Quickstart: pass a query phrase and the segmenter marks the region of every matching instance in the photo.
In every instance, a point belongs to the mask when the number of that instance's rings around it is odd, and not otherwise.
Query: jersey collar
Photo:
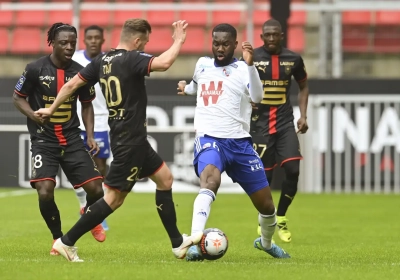
[[[235,57],[232,62],[229,64],[225,66],[221,66],[216,64],[215,59],[214,60],[214,66],[217,67],[225,67],[230,65],[238,61]]]

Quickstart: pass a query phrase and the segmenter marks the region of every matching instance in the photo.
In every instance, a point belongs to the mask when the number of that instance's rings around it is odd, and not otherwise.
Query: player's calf
[[[60,238],[63,234],[61,230],[61,220],[59,211],[54,199],[54,189],[55,185],[53,181],[45,180],[43,181],[35,182],[34,185],[38,193],[39,199],[39,206],[40,212],[48,227],[51,232],[54,239]]]
[[[171,171],[165,163],[163,163],[156,173],[150,176],[150,179],[154,181],[157,187],[155,195],[156,207],[158,214],[169,237],[171,242],[172,248],[179,248],[184,241],[184,239],[177,226],[177,218],[175,209],[175,205],[173,201],[172,191],[172,187],[173,177]]]
[[[276,225],[276,217],[275,208],[272,197],[270,187],[266,187],[259,190],[254,193],[250,194],[250,197],[254,205],[259,212],[258,221],[260,226],[261,232],[261,240],[263,247],[267,249],[271,249],[272,245],[272,237],[275,231]]]

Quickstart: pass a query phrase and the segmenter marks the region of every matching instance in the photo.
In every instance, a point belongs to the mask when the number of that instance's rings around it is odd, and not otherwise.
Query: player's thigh
[[[275,135],[270,135],[264,136],[260,134],[254,134],[253,136],[252,134],[253,147],[259,155],[261,159],[264,166],[265,170],[271,170],[275,167],[276,163],[275,150],[276,146],[275,145]]]
[[[110,154],[110,147],[108,131],[103,131],[99,132],[95,132],[94,134],[95,140],[97,143],[100,149],[99,153],[94,157],[98,158],[105,159],[109,158]]]
[[[172,174],[169,168],[165,163],[158,153],[156,153],[149,143],[147,149],[147,155],[144,162],[140,175],[140,179],[148,177],[154,182],[156,183],[157,189],[162,190],[167,190],[171,189],[173,178]]]
[[[70,181],[74,188],[78,188],[94,180],[103,179],[103,177],[97,168],[93,159],[89,152],[86,149],[83,142],[78,141],[65,149],[60,162],[62,168],[69,181]]]
[[[279,133],[276,143],[275,142],[276,147],[276,151],[277,163],[281,165],[287,161],[294,160],[298,160],[302,159],[302,155],[301,155],[299,139],[294,127],[290,125]]]
[[[219,171],[221,175],[225,170],[226,161],[225,157],[223,153],[223,145],[219,144],[219,140],[211,137],[196,137],[194,144],[194,159],[193,163],[195,171],[197,176],[200,177],[202,173],[208,165],[214,165]],[[212,173],[215,174],[215,172]]]
[[[234,154],[234,159],[226,170],[227,173],[233,181],[239,183],[240,185],[247,194],[250,195],[264,188],[269,186],[264,170],[263,164],[261,160],[251,145],[250,140],[248,144],[244,149],[243,152]]]
[[[119,192],[130,192],[135,184],[139,180],[143,165],[146,159],[147,153],[147,146],[117,146],[113,147],[112,151],[113,155],[113,161],[111,162],[109,170],[104,182],[106,187]]]
[[[31,160],[31,176],[30,183],[33,188],[37,188],[34,186],[41,183],[39,182],[49,181],[53,182],[55,187],[56,178],[59,168],[59,156],[61,156],[61,149],[57,148],[44,147],[36,146],[32,146],[31,151],[32,155]]]

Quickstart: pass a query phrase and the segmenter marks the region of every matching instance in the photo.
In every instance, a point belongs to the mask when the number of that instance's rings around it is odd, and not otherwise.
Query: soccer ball
[[[219,259],[224,256],[228,249],[228,239],[226,235],[220,229],[214,228],[208,228],[203,231],[203,236],[199,244],[200,251],[205,260],[215,260]]]

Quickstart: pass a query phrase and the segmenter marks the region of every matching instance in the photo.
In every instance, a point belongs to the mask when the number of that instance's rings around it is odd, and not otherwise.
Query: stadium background
[[[11,97],[14,85],[28,62],[52,51],[46,44],[46,32],[52,23],[61,21],[75,25],[79,31],[78,38],[79,48],[83,47],[83,30],[87,25],[97,24],[105,29],[104,51],[117,44],[121,25],[127,18],[140,17],[148,19],[154,28],[145,51],[156,55],[170,46],[171,40],[171,23],[178,19],[186,19],[190,24],[186,41],[180,57],[170,70],[164,73],[155,73],[147,80],[149,99],[149,134],[154,138],[152,142],[172,168],[176,179],[182,183],[182,192],[186,186],[195,192],[197,181],[191,168],[193,134],[192,129],[194,98],[176,96],[176,82],[181,79],[190,80],[197,57],[210,54],[211,27],[222,22],[231,23],[239,29],[239,41],[249,40],[256,46],[262,45],[259,37],[262,23],[271,17],[271,12],[283,23],[287,23],[287,47],[303,55],[310,81],[309,132],[299,137],[304,158],[299,188],[304,192],[400,192],[400,174],[393,172],[400,167],[399,75],[400,61],[398,55],[400,48],[400,1],[326,1],[285,0],[273,1],[195,0],[166,0],[129,1],[125,0],[75,1],[8,1],[0,0],[0,140],[3,147],[0,151],[0,156],[9,160],[1,162],[0,177],[4,186],[16,186],[29,187],[29,143],[25,125],[25,119],[12,105]],[[228,178],[224,178],[223,188],[230,192],[241,192]],[[291,99],[297,117],[297,89],[293,86]],[[274,189],[279,188],[283,173],[278,169]],[[70,188],[69,184],[60,172],[60,186]]]
[[[397,195],[386,195],[400,192],[400,57],[400,1],[354,0],[290,1],[290,15],[285,7],[289,0],[146,0],[142,1],[114,0],[67,1],[63,0],[34,0],[42,2],[0,0],[0,269],[0,279],[80,279],[88,275],[94,279],[182,279],[203,280],[208,278],[221,279],[291,279],[358,280],[399,279],[400,249],[398,238],[400,227],[397,216],[399,205]],[[106,219],[110,227],[106,242],[99,244],[88,233],[78,242],[79,256],[85,260],[85,264],[72,266],[60,257],[49,256],[51,237],[38,208],[36,191],[29,189],[30,160],[29,141],[24,118],[13,106],[11,98],[14,86],[27,63],[52,51],[46,45],[46,31],[52,23],[59,21],[74,24],[79,29],[78,42],[82,43],[84,27],[95,23],[106,29],[104,50],[116,44],[120,27],[127,17],[146,17],[154,27],[147,51],[156,54],[168,47],[171,42],[169,26],[173,20],[181,18],[189,21],[188,37],[179,59],[167,73],[154,73],[147,81],[149,100],[149,133],[153,138],[152,143],[169,164],[176,178],[173,188],[179,228],[186,233],[190,232],[193,201],[198,188],[191,165],[192,155],[194,98],[176,96],[176,82],[181,79],[190,79],[198,56],[210,54],[210,28],[218,23],[229,22],[239,28],[239,40],[248,39],[256,46],[262,45],[258,38],[262,23],[270,17],[270,12],[276,13],[283,20],[287,19],[288,47],[302,54],[309,74],[310,96],[308,112],[309,130],[307,134],[299,136],[304,157],[301,168],[300,190],[287,214],[293,242],[284,244],[275,233],[274,240],[292,255],[289,260],[273,259],[252,247],[256,237],[257,213],[247,198],[237,186],[224,177],[222,186],[215,202],[207,226],[221,228],[229,237],[229,251],[222,259],[213,262],[189,263],[173,259],[168,239],[154,207],[154,185],[149,182],[138,183],[133,191],[148,192],[128,196],[123,207]],[[78,219],[78,202],[73,191],[59,188],[54,195],[61,214],[64,234]],[[277,189],[283,173],[278,169],[272,186]],[[297,89],[293,88],[291,98],[297,116]],[[72,187],[61,173],[58,184],[64,188]],[[280,194],[277,190],[273,194],[276,205]]]

